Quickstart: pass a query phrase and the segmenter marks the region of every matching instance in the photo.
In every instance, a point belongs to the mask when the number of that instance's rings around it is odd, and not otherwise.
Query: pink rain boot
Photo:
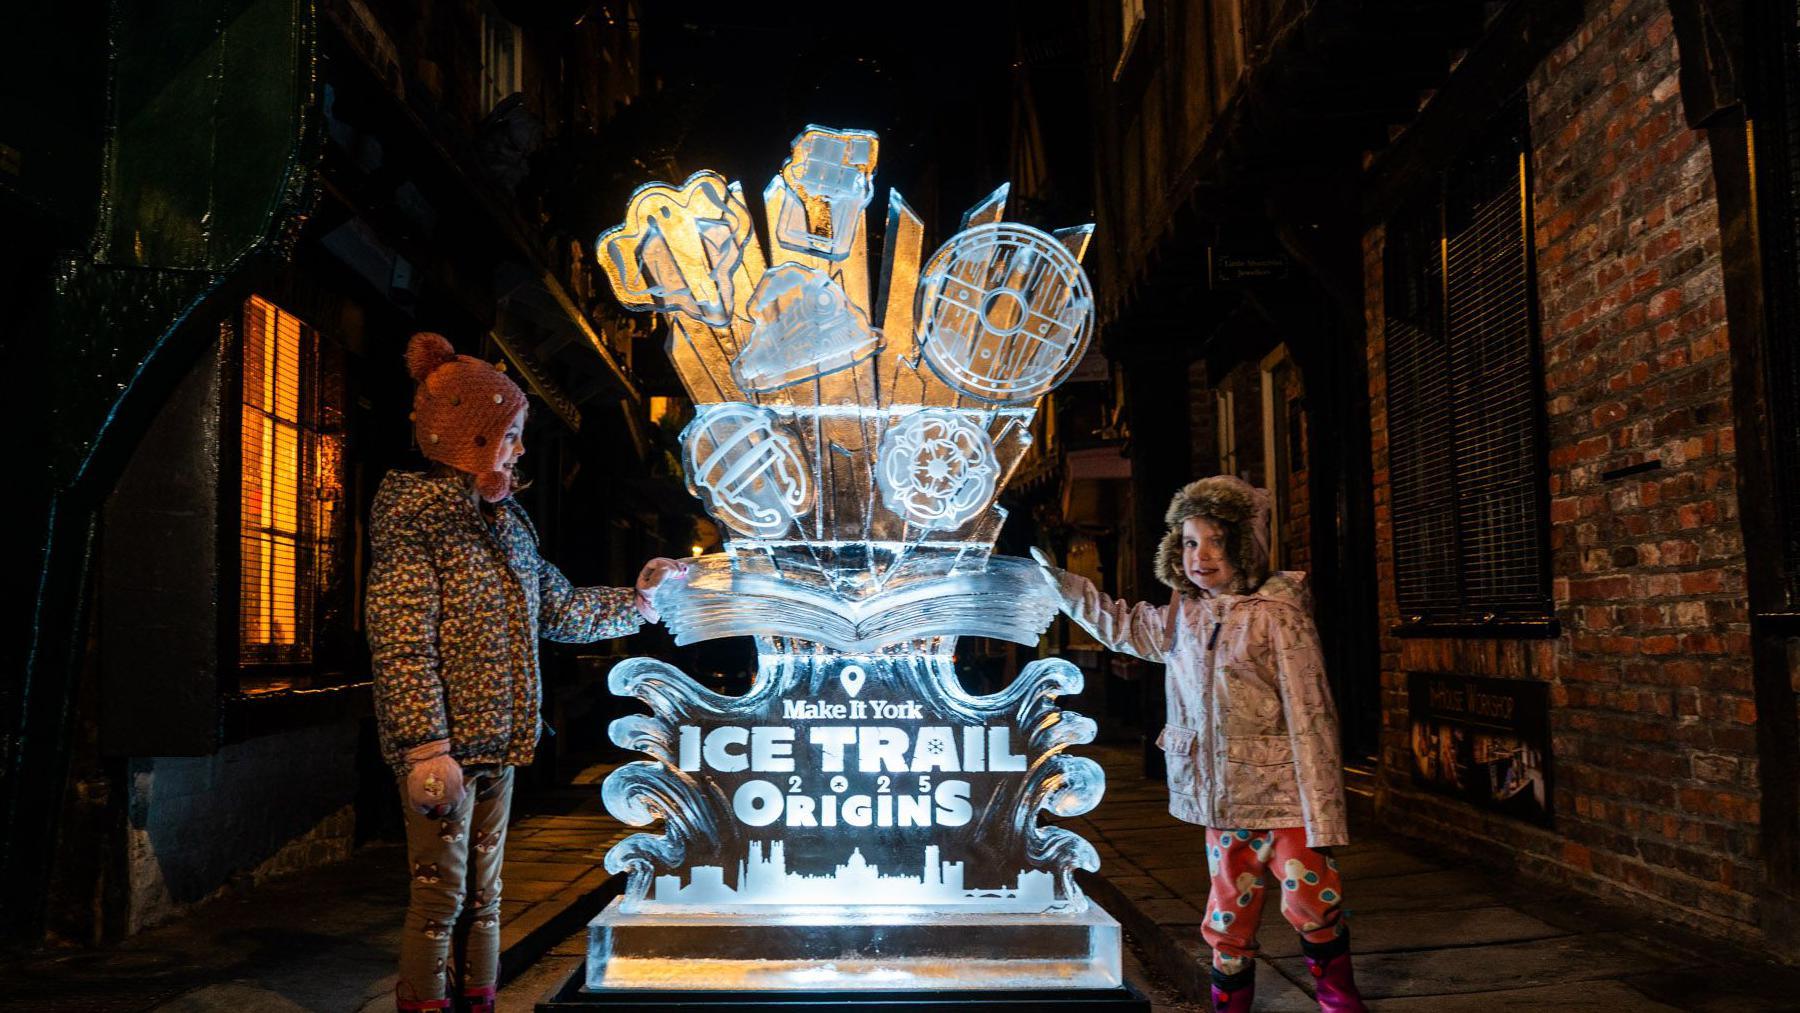
[[[1211,975],[1211,996],[1214,1013],[1250,1013],[1253,1007],[1255,990],[1255,964],[1251,963],[1235,974],[1227,975],[1214,968]]]
[[[1368,1013],[1354,980],[1347,935],[1321,947],[1306,945],[1306,963],[1315,983],[1317,1000],[1322,1013]]]

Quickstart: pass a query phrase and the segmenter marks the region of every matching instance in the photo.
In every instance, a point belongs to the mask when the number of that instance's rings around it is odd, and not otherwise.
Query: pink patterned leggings
[[[1295,927],[1304,942],[1316,945],[1331,943],[1344,934],[1341,882],[1333,859],[1306,846],[1304,828],[1264,830],[1222,830],[1206,828],[1206,844],[1211,886],[1202,935],[1213,951],[1213,966],[1222,974],[1233,975],[1243,970],[1258,951],[1257,933],[1268,886],[1279,886],[1282,915]]]

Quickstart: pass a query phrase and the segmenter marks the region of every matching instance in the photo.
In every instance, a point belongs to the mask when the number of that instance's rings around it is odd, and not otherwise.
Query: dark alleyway
[[[627,587],[652,556],[815,564],[865,555],[876,587],[878,516],[897,560],[924,543],[876,479],[837,464],[875,454],[906,419],[944,406],[984,425],[996,484],[944,574],[1026,572],[1028,549],[1123,602],[1170,602],[1156,559],[1172,494],[1198,479],[1236,480],[1267,493],[1266,569],[1302,574],[1359,842],[1341,851],[1360,978],[1379,1009],[1800,1009],[1800,349],[1800,4],[1792,0],[1017,0],[925,15],[914,5],[758,8],[709,0],[211,0],[182,7],[111,0],[54,6],[0,44],[0,370],[14,381],[0,424],[23,454],[0,560],[31,604],[0,619],[0,957],[12,962],[0,1004],[38,1010],[381,1009],[406,891],[392,766],[383,760],[369,616],[373,501],[385,474],[428,467],[404,350],[420,330],[501,371],[529,397],[517,502],[543,555],[579,587]],[[718,170],[732,218],[737,329],[779,256],[785,180],[811,124],[866,147],[869,195],[833,282],[868,303],[849,366],[796,381],[696,350],[719,336],[614,277],[658,257],[600,251],[643,185]],[[503,932],[516,1009],[569,968],[582,924],[618,889],[601,860],[623,832],[597,797],[609,719],[639,708],[605,681],[626,657],[669,662],[710,693],[742,694],[757,670],[750,636],[680,636],[673,622],[623,640],[542,647],[540,743],[506,857]],[[951,658],[967,688],[998,692],[1035,659],[1064,658],[1085,682],[1077,709],[1104,728],[1110,794],[1077,828],[1103,855],[1090,892],[1133,936],[1136,980],[1167,1006],[1200,1002],[1206,881],[1196,828],[1172,820],[1136,746],[1164,728],[1163,666],[1106,650],[1091,630],[1060,619],[1009,642],[963,636]],[[964,227],[1023,227],[1080,283],[1052,384],[1014,404],[996,387],[951,388],[911,286]],[[809,497],[819,557],[705,514],[698,417],[724,404],[794,416],[812,383],[814,455],[853,495]],[[1290,933],[1268,918],[1262,1007],[1306,1009],[1308,981]],[[894,414],[874,423],[856,369],[877,370]],[[869,523],[827,539],[841,499]],[[821,237],[815,199],[787,234]]]
[[[1339,853],[1360,959],[1358,973],[1373,1010],[1461,1012],[1528,1008],[1587,1013],[1684,1010],[1711,1013],[1759,1013],[1796,1009],[1800,973],[1595,903],[1553,897],[1424,845],[1386,834],[1369,834]],[[174,924],[142,934],[115,949],[41,958],[6,970],[13,985],[0,1008],[41,1011],[204,1013],[387,1010],[404,880],[393,872],[404,856],[396,846],[375,846],[336,867],[303,874],[204,907]],[[1071,825],[1097,843],[1104,863],[1100,876],[1085,879],[1091,896],[1121,920],[1133,942],[1132,980],[1164,1010],[1203,1010],[1207,953],[1198,935],[1207,882],[1194,830],[1167,817],[1163,786],[1141,778],[1135,750],[1112,747],[1094,751],[1109,771],[1109,791],[1101,809]],[[625,830],[600,811],[593,783],[555,791],[516,821],[507,857],[504,935],[508,980],[501,1009],[523,1012],[576,971],[585,954],[580,923],[612,893],[599,858]],[[1259,1009],[1280,1013],[1314,1011],[1295,936],[1270,911],[1259,978]]]

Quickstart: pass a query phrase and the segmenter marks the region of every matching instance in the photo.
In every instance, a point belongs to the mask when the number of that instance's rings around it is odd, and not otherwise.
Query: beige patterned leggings
[[[401,1009],[449,1009],[447,973],[454,949],[463,951],[461,981],[465,992],[493,987],[497,981],[500,933],[501,871],[513,783],[511,766],[465,767],[466,795],[448,815],[438,819],[421,815],[407,805],[404,778],[399,785],[406,826],[408,863],[411,876],[410,901],[402,932],[396,998]],[[459,930],[467,932],[463,940],[453,938]]]

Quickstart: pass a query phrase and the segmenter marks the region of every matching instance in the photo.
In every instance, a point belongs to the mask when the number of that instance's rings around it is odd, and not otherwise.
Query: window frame
[[[222,691],[244,698],[273,698],[297,692],[349,688],[367,680],[367,675],[337,657],[330,639],[341,631],[325,623],[327,596],[333,593],[321,553],[334,553],[338,574],[349,582],[340,592],[350,625],[359,626],[358,605],[363,577],[357,570],[359,554],[354,519],[340,513],[328,527],[320,525],[320,488],[315,467],[322,443],[336,442],[339,480],[336,511],[354,510],[349,408],[347,350],[272,295],[251,291],[240,300],[223,328],[230,350],[222,378],[225,389],[220,408],[220,613],[219,651]],[[244,641],[245,483],[243,440],[248,413],[255,408],[245,402],[245,362],[252,308],[259,300],[275,314],[293,319],[300,329],[298,358],[300,418],[294,425],[301,433],[299,496],[301,523],[295,552],[304,578],[313,585],[302,591],[296,581],[296,595],[309,598],[304,652],[292,657],[257,657]],[[327,344],[342,358],[337,425],[326,425],[323,380]]]
[[[1259,368],[1263,453],[1264,485],[1271,497],[1270,535],[1268,568],[1272,571],[1282,570],[1288,561],[1287,535],[1286,528],[1292,497],[1290,487],[1294,471],[1290,441],[1290,403],[1283,381],[1290,376],[1298,383],[1301,377],[1284,341],[1260,360]]]
[[[1219,473],[1233,477],[1241,477],[1240,449],[1237,437],[1235,397],[1235,391],[1227,384],[1215,389],[1215,411],[1217,420],[1216,435]]]
[[[480,95],[479,114],[484,117],[508,97],[523,90],[524,41],[522,28],[484,5],[480,11],[479,67]],[[499,37],[499,28],[504,28],[511,40],[511,66],[508,82],[499,82],[492,72],[493,43]]]

